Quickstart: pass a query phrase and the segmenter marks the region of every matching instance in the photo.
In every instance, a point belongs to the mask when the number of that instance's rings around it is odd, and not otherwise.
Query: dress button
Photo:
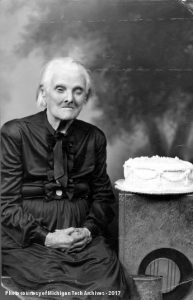
[[[58,196],[62,196],[63,193],[62,190],[58,190],[60,189],[56,190],[56,195]]]

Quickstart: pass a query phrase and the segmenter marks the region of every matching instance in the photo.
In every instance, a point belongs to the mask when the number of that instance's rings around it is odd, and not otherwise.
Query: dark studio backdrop
[[[108,140],[108,171],[113,184],[116,179],[123,178],[123,163],[130,157],[145,155],[175,156],[193,162],[193,23],[193,1],[163,0],[34,0],[30,1],[20,0],[2,0],[0,4],[1,36],[0,52],[1,56],[0,92],[1,96],[1,125],[8,120],[32,114],[36,112],[35,96],[41,68],[45,61],[55,56],[71,56],[82,61],[92,72],[97,96],[88,103],[81,114],[80,118],[97,125],[105,132]],[[112,226],[114,234],[114,246],[116,249],[117,225],[116,219]]]

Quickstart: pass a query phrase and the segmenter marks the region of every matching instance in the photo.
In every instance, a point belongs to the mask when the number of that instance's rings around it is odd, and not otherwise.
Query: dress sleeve
[[[45,238],[48,232],[48,230],[40,225],[34,218],[32,215],[23,210],[22,203],[22,198],[21,189],[23,177],[22,149],[20,129],[19,124],[15,121],[10,121],[3,126],[1,130],[1,193],[2,229],[6,235],[7,235],[17,244],[22,247],[25,247],[34,242],[41,244],[44,244]]]
[[[110,180],[106,170],[106,138],[104,134],[100,131],[96,136],[96,152],[95,167],[90,183],[91,190],[92,196],[92,204],[88,215],[85,224],[84,222],[84,227],[88,228],[93,236],[100,234],[102,234],[106,231],[108,224],[113,220],[114,214],[112,209],[112,205],[115,201],[115,198],[112,189]]]

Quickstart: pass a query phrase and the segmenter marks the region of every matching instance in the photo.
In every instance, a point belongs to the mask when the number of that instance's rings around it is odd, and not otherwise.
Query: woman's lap
[[[34,289],[44,291],[47,289],[57,290],[62,293],[67,292],[72,293],[72,291],[76,292],[83,291],[88,291],[92,292],[97,291],[101,291],[107,293],[110,291],[120,291],[126,288],[124,275],[122,269],[115,253],[104,241],[103,237],[96,237],[82,252],[68,254],[61,251],[36,244],[26,248],[22,249],[3,250],[3,261],[7,272],[19,285],[24,286],[27,290]]]

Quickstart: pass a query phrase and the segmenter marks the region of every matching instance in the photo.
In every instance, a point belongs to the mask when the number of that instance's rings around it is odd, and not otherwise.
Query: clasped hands
[[[70,253],[75,252],[79,252],[84,249],[87,244],[91,242],[92,239],[90,231],[86,228],[79,228],[69,227],[71,228],[63,229],[57,229],[53,232],[47,234],[45,242],[45,246],[53,248],[57,248],[65,252]]]

